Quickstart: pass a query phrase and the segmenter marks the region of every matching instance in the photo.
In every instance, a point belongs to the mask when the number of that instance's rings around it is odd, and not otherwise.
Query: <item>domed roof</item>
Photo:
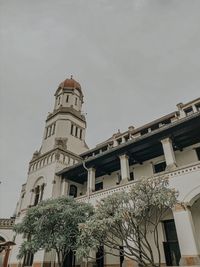
[[[81,91],[81,86],[77,81],[73,79],[73,76],[70,77],[72,78],[64,80],[64,81],[58,86],[62,88],[77,89]]]

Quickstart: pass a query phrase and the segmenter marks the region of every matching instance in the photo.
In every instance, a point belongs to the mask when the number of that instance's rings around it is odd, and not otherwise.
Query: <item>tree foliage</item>
[[[106,252],[117,256],[122,255],[122,246],[123,248],[123,254],[128,258],[136,260],[140,265],[145,266],[149,265],[154,266],[160,266],[160,255],[158,231],[158,226],[163,217],[168,209],[173,207],[177,201],[177,192],[174,190],[168,187],[168,180],[165,178],[153,178],[149,179],[142,179],[133,185],[130,191],[128,192],[115,193],[100,201],[94,214],[87,222],[80,225],[79,247],[78,252],[79,257],[87,257],[92,249],[97,249],[104,244],[108,248]],[[149,240],[150,237],[153,241],[157,254],[158,255],[153,254],[152,245]],[[155,255],[158,260],[156,264]]]
[[[57,254],[59,266],[62,266],[65,258],[68,253],[77,249],[77,237],[79,233],[78,224],[83,223],[90,217],[93,212],[92,206],[88,204],[76,202],[73,198],[69,197],[59,197],[61,198],[45,200],[36,206],[29,209],[27,213],[22,222],[15,226],[15,230],[17,234],[23,234],[25,238],[20,248],[18,257],[20,258],[24,257],[27,252],[34,253],[41,249],[45,249],[47,251],[54,249]]]

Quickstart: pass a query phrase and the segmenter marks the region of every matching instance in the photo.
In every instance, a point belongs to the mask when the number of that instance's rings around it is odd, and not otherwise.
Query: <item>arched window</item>
[[[44,191],[45,185],[44,181],[44,177],[43,179],[42,177],[38,179],[35,184],[32,190],[33,194],[32,201],[31,200],[31,205],[32,205],[36,206],[41,200],[42,202]]]
[[[35,189],[35,193],[34,206],[36,206],[38,204],[40,195],[40,188],[38,185]]]
[[[73,185],[70,185],[69,196],[73,196],[75,199],[77,196],[77,186]]]

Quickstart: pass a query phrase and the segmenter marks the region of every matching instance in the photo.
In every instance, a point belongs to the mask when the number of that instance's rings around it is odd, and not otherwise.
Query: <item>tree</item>
[[[21,258],[25,256],[27,252],[36,253],[38,250],[43,249],[49,252],[52,248],[56,251],[59,267],[62,267],[66,256],[73,251],[77,250],[77,237],[79,233],[78,224],[83,223],[92,215],[93,211],[93,207],[89,204],[76,202],[73,198],[69,197],[59,197],[61,198],[45,200],[36,206],[29,209],[27,213],[22,222],[15,226],[15,230],[17,234],[23,234],[25,238],[21,246],[18,257]]]
[[[160,266],[161,260],[158,236],[158,226],[166,212],[167,211],[174,206],[177,201],[177,192],[174,190],[168,187],[168,180],[165,178],[158,178],[144,179],[144,178],[134,184],[129,192],[115,193],[100,201],[96,210],[93,216],[89,218],[86,222],[80,225],[79,247],[78,252],[79,257],[87,257],[92,249],[97,249],[104,244],[108,248],[106,252],[118,256],[123,255],[128,258],[136,260],[140,265],[145,266],[149,265],[154,266]],[[155,255],[152,249],[152,242],[149,241],[150,237],[153,240],[158,260],[156,264]]]

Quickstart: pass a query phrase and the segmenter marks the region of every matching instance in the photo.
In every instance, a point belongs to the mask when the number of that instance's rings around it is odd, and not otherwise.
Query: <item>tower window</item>
[[[60,103],[60,97],[58,97],[58,106]]]
[[[66,102],[69,102],[69,95],[67,95],[66,100]]]
[[[52,127],[52,135],[55,133],[55,129],[56,123],[54,123]]]
[[[76,127],[75,134],[76,138],[78,135],[78,127]]]
[[[71,124],[71,135],[73,135],[73,132],[74,126],[75,125]]]
[[[80,129],[80,139],[82,139],[82,129]]]
[[[38,185],[35,189],[35,193],[34,206],[36,206],[37,205],[39,201],[40,192],[40,188]]]
[[[77,98],[75,98],[75,105],[77,105]]]

